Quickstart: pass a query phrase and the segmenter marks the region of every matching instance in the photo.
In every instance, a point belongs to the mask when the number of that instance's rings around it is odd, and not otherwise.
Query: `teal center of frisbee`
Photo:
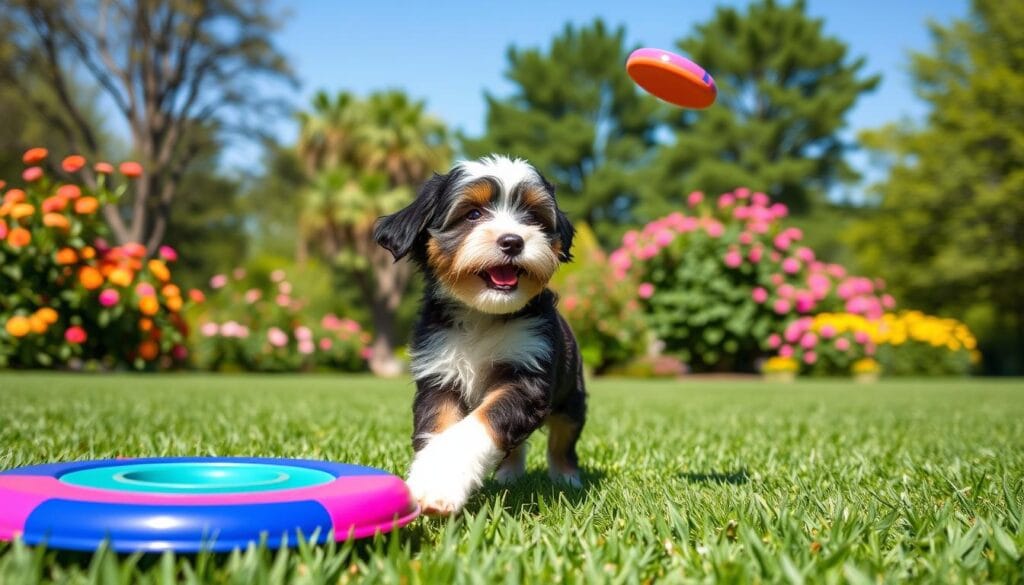
[[[105,466],[72,472],[61,476],[60,481],[81,487],[134,492],[184,494],[207,494],[246,493],[307,487],[324,484],[333,481],[336,477],[324,471],[292,466],[268,464],[216,462],[205,463],[193,462],[174,462],[170,463],[149,463]]]

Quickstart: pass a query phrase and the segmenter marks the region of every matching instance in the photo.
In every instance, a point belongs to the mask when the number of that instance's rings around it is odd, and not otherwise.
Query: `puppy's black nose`
[[[514,234],[504,234],[497,239],[497,243],[500,249],[506,254],[510,256],[517,256],[523,251],[524,245],[524,241],[521,236]]]

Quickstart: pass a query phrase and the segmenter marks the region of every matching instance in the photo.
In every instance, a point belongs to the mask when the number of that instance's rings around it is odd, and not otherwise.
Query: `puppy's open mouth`
[[[522,273],[521,269],[513,265],[503,265],[486,269],[479,274],[484,281],[488,288],[501,291],[513,291],[517,288],[520,274]]]

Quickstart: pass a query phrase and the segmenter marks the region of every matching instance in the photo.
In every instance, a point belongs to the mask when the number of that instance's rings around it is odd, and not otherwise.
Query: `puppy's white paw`
[[[506,456],[499,466],[495,474],[495,480],[504,485],[510,484],[521,478],[526,473],[526,458],[528,445],[525,442]]]
[[[568,472],[561,472],[553,469],[549,469],[549,476],[553,482],[563,484],[575,489],[578,489],[582,487],[582,483],[580,479],[578,471]]]
[[[424,513],[434,515],[449,515],[457,513],[462,509],[474,489],[480,486],[485,476],[494,468],[501,456],[485,426],[475,418],[471,417],[459,422],[433,438],[415,457],[411,466],[407,484]]]

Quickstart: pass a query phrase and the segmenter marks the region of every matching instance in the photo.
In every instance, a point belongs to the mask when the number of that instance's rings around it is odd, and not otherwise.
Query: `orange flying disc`
[[[680,107],[695,109],[703,109],[713,104],[717,96],[717,88],[713,79],[704,69],[686,58],[664,50],[652,48],[641,48],[632,52],[626,62],[627,73],[639,86],[649,93],[667,102]]]

